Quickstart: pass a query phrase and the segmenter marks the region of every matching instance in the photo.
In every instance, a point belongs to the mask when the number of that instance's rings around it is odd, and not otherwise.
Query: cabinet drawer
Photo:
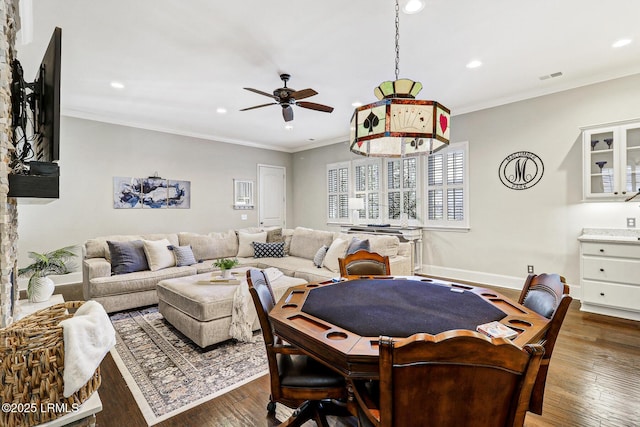
[[[618,244],[608,243],[584,242],[581,245],[583,255],[590,255],[605,256],[618,257],[635,258],[640,259],[640,245],[632,244]]]
[[[621,259],[604,257],[582,256],[582,278],[607,282],[616,282],[640,285],[640,260]]]
[[[582,285],[582,298],[584,302],[589,303],[626,309],[636,311],[640,311],[640,287],[618,284],[605,283],[583,280]]]

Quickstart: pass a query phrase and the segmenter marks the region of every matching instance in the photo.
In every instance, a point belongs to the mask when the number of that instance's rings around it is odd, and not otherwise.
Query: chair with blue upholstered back
[[[531,274],[527,277],[519,298],[519,303],[545,317],[551,320],[543,342],[545,353],[543,357],[531,398],[529,410],[537,414],[542,414],[544,392],[549,365],[558,335],[572,298],[569,294],[569,288],[564,277],[557,274]]]

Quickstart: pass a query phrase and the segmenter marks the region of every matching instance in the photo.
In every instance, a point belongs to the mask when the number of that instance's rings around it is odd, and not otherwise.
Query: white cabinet
[[[583,127],[583,142],[584,198],[590,200],[613,200],[626,198],[640,191],[640,119],[631,121],[617,122],[611,124]]]
[[[640,320],[640,231],[633,229],[616,230],[610,229],[585,229],[580,237],[582,306],[581,310],[636,320]]]

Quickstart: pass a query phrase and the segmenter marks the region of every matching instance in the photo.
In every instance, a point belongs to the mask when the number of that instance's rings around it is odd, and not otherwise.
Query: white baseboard
[[[49,275],[48,277],[52,279],[56,286],[74,284],[82,282],[82,271],[72,272],[67,274],[61,275]],[[26,290],[28,285],[29,277],[20,277],[18,280],[18,284],[19,290]]]
[[[472,282],[484,285],[490,285],[517,290],[521,290],[527,276],[526,274],[521,277],[501,275],[477,271],[459,269],[430,265],[422,265],[421,273],[436,276],[445,277],[454,280],[460,280]],[[575,299],[580,299],[580,287],[569,284],[571,296]]]

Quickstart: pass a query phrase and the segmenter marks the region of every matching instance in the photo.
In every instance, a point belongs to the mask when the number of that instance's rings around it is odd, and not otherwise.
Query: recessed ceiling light
[[[216,111],[219,114],[223,114],[227,113],[227,109],[220,107],[221,108],[217,108]]]
[[[362,102],[356,102],[358,101],[354,102],[351,104],[352,106],[357,108],[358,107],[362,106],[363,105]]]
[[[466,66],[466,67],[471,69],[480,67],[481,65],[482,67],[482,62],[478,60],[471,60]]]
[[[425,6],[425,2],[422,0],[407,0],[402,9],[404,13],[409,14],[415,14],[421,11]]]
[[[625,46],[631,43],[632,40],[630,39],[620,39],[615,42],[612,45],[613,48],[617,48]]]
[[[116,81],[112,81],[110,84],[111,87],[115,89],[124,89],[125,85],[121,82]]]

